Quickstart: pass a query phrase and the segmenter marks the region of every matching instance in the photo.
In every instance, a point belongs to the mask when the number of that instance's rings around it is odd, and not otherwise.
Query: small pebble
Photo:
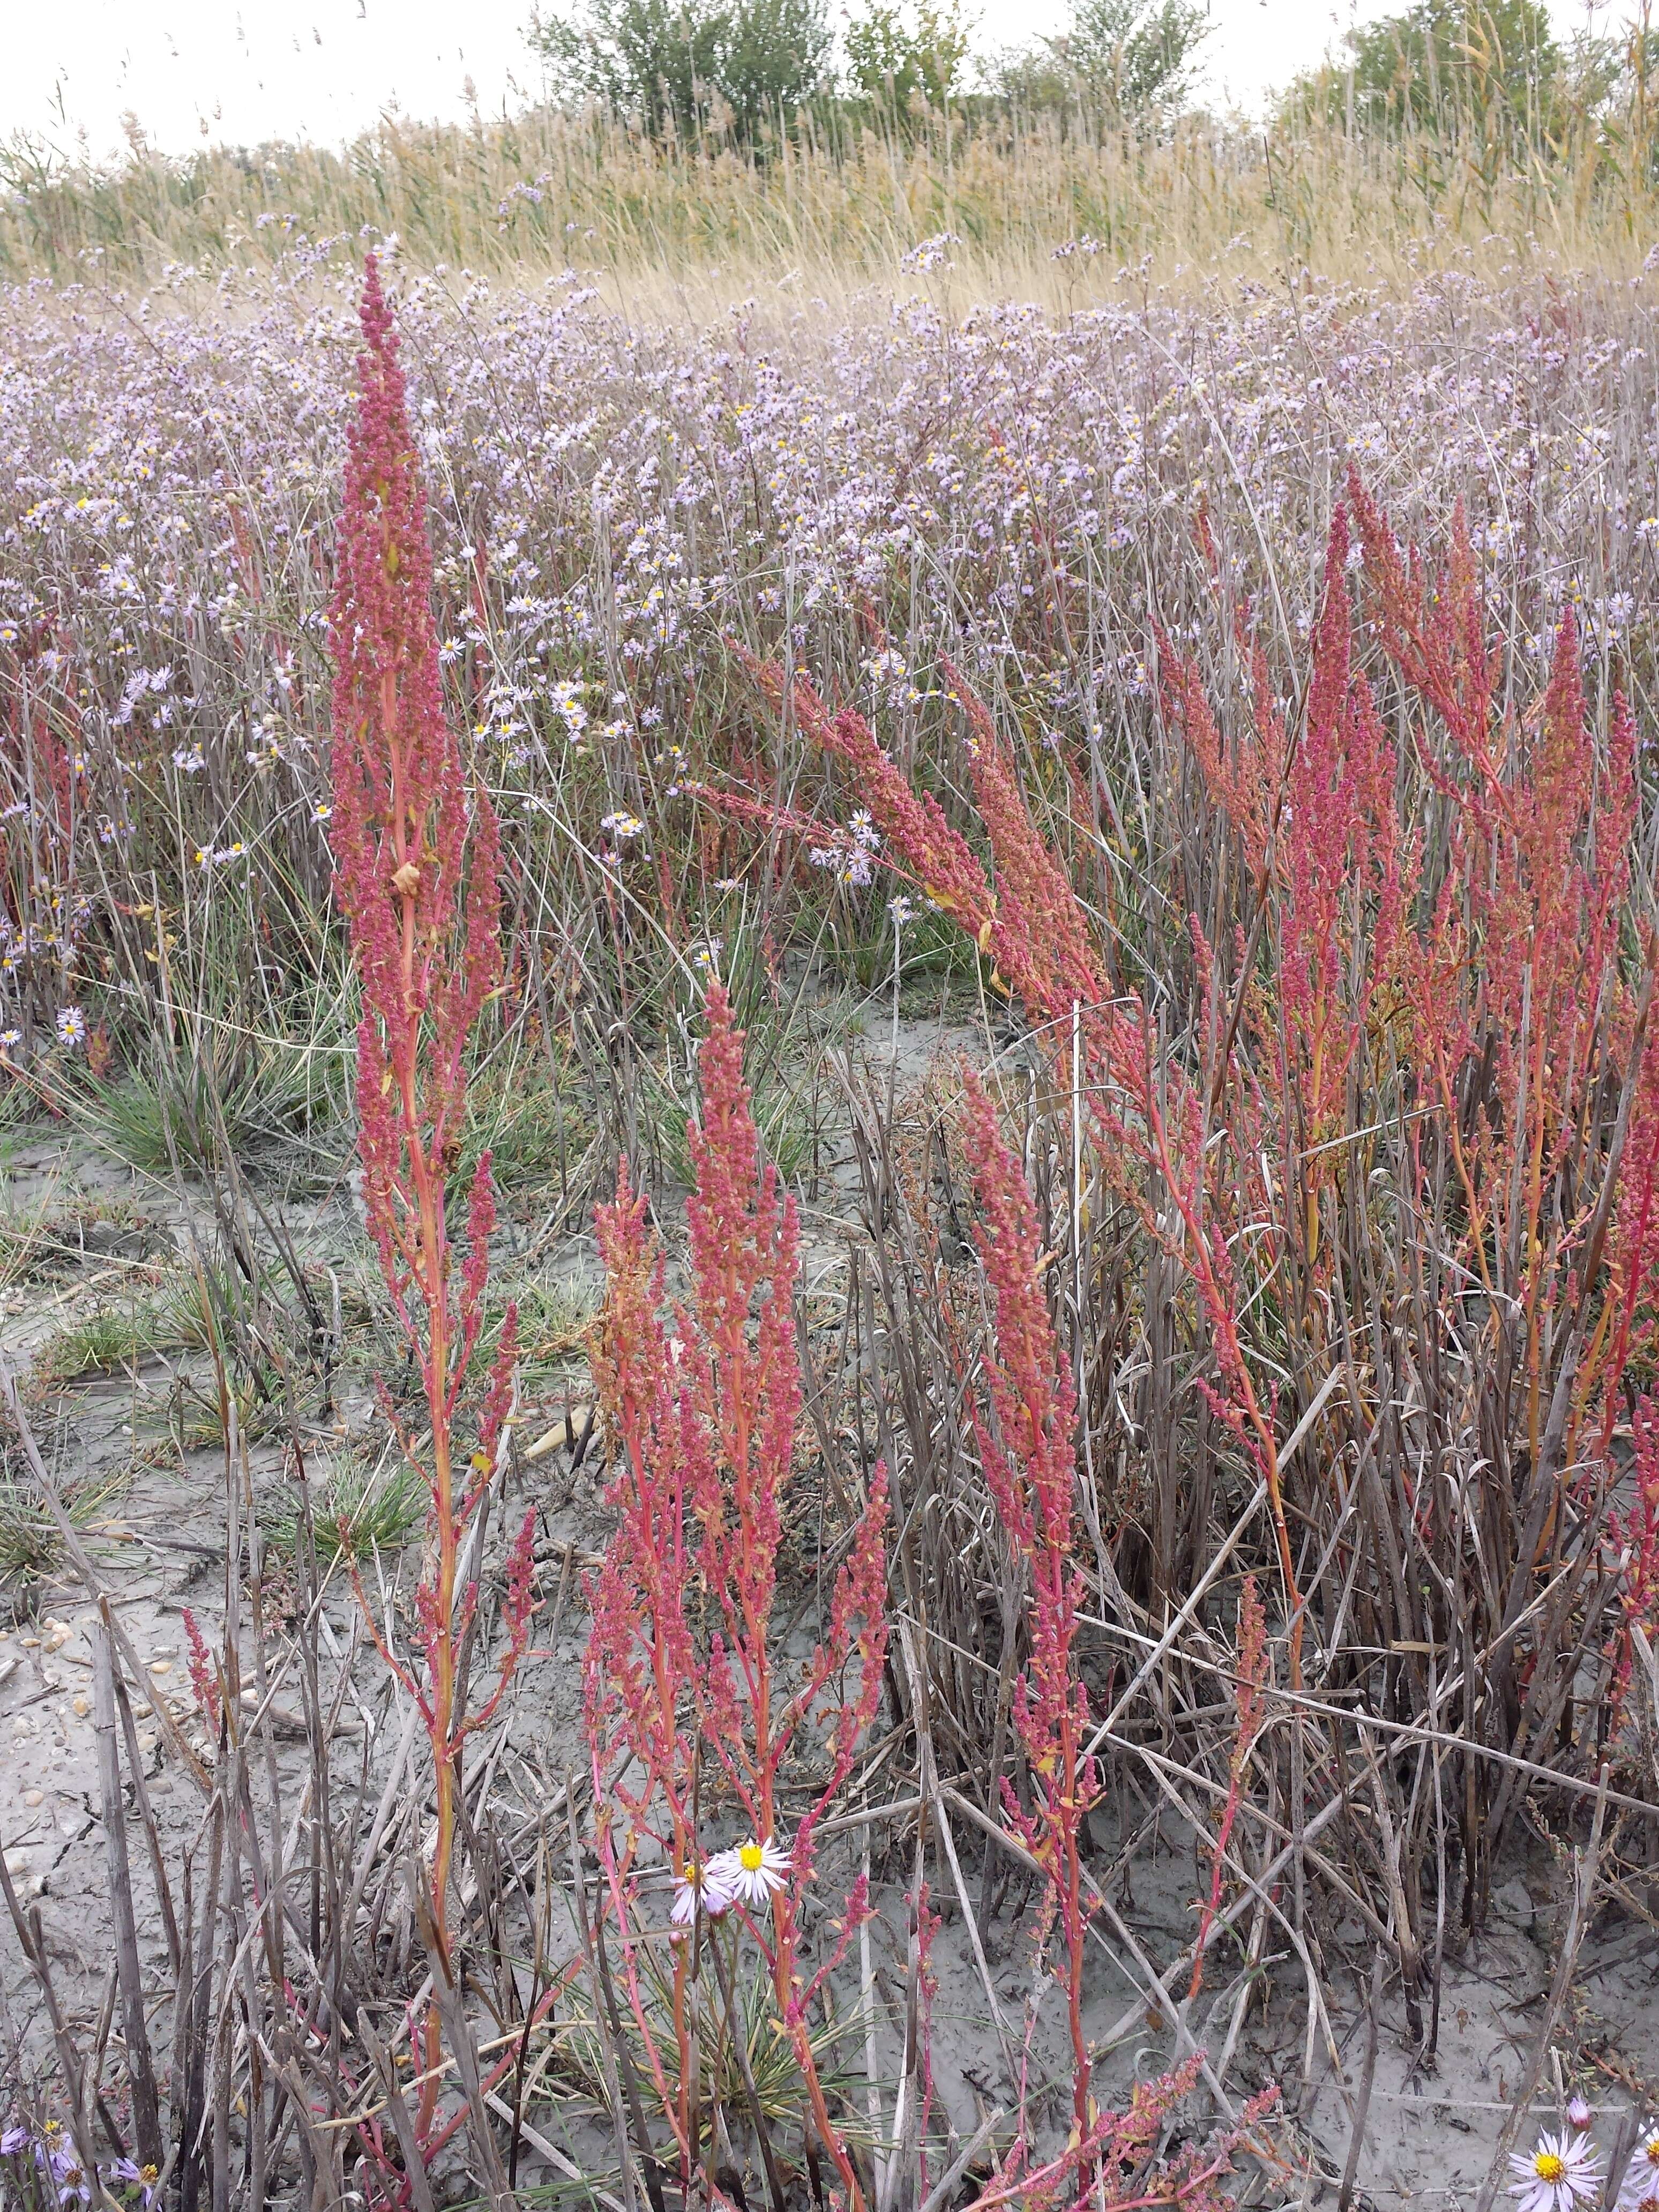
[[[39,1807],[44,1801],[44,1792],[35,1788],[24,1793],[22,1802],[25,1807],[32,1809]]]
[[[85,1717],[90,1710],[90,1701],[85,1693],[76,1693],[72,1701],[72,1710],[77,1717]]]
[[[172,1662],[167,1660],[159,1660],[150,1664],[149,1672],[153,1677],[161,1678],[171,1673]]]
[[[29,1854],[22,1849],[15,1849],[4,1852],[4,1863],[7,1873],[14,1876],[26,1875],[30,1869]]]

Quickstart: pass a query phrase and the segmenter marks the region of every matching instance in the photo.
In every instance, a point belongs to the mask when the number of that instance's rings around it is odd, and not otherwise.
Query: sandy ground
[[[1473,2207],[1532,2053],[1566,1912],[1571,1876],[1540,1838],[1498,1870],[1486,1929],[1446,1960],[1436,2057],[1422,2063],[1396,1992],[1382,2000],[1358,2186],[1369,2203]],[[225,1477],[221,1454],[151,1449],[188,1358],[168,1354],[36,1401],[43,1449],[65,1478],[112,1485],[84,1531],[89,1553],[145,1668],[144,1691],[205,1746],[189,1686],[185,1608],[215,1643],[225,1606]],[[63,2002],[82,2021],[96,2019],[111,1967],[107,1871],[93,1731],[90,1597],[71,1576],[34,1582],[21,1613],[0,1609],[0,1843],[19,1895],[37,1904]],[[1235,2102],[1271,2080],[1283,2081],[1306,2168],[1279,2193],[1334,2203],[1366,2062],[1366,1948],[1331,1966],[1331,2020],[1310,2022],[1302,1973],[1289,1949],[1265,1960],[1259,1997],[1242,2020],[1192,2007],[1193,2032],[1212,2053],[1232,2048],[1224,2085]],[[123,1170],[48,1145],[14,1145],[3,1199],[14,1219],[41,1201],[108,1213],[75,1264],[11,1285],[0,1321],[0,1349],[21,1371],[64,1317],[122,1294],[177,1252],[185,1218]],[[582,1765],[578,1667],[585,1621],[568,1563],[604,1540],[595,1465],[572,1471],[568,1450],[553,1450],[526,1473],[526,1494],[540,1507],[543,1599],[565,1588],[556,1632],[544,1609],[535,1657],[519,1680],[500,1786],[530,1818],[558,1776]],[[1113,1930],[1096,1953],[1087,2022],[1096,2036],[1132,2017],[1103,2069],[1102,2095],[1113,2098],[1176,2055],[1168,2025],[1147,2018],[1146,1962],[1172,1960],[1191,1938],[1196,1886],[1190,1838],[1165,1831],[1121,1873],[1116,1842],[1142,1819],[1128,1801],[1103,1807],[1092,1824],[1097,1861],[1132,1943]],[[1653,2097],[1659,2086],[1659,1935],[1613,1914],[1597,1922],[1585,1943],[1554,2049],[1609,2116]],[[935,2078],[951,2128],[963,2138],[1012,2095],[962,1917],[942,1876],[935,2026]],[[402,1724],[364,1666],[332,1751],[340,1787],[373,1791]],[[196,1832],[204,1800],[141,1701],[138,1734],[163,1846],[175,1858]],[[885,1863],[878,1852],[877,1986],[892,2002],[878,2039],[883,2067],[896,2065],[902,2030],[903,1853]],[[1030,1984],[1024,1922],[1004,1915],[985,1929],[987,1963],[1015,2046]],[[9,1925],[0,1925],[0,1981],[27,2049],[40,2049],[41,2006]],[[343,1577],[332,1588],[321,1628],[325,1685],[362,1632]],[[164,1954],[153,1881],[135,1826],[131,1835],[143,1946],[159,1987]],[[346,1397],[319,1450],[368,1431],[379,1417],[363,1395]],[[281,1510],[282,1451],[261,1445],[251,1455],[262,1511]],[[580,2118],[573,2129],[545,2099],[536,2123],[580,2154],[604,2149]],[[337,1199],[305,1231],[344,1248],[352,1237],[349,1206]],[[806,1277],[834,1251],[829,1210],[807,1229]],[[951,1033],[905,1038],[905,1077],[933,1055]],[[1033,2049],[1059,2055],[1059,2005],[1046,2005]],[[572,1279],[594,1279],[592,1247],[578,1237],[568,1255]],[[963,1838],[964,1871],[977,1900],[978,1852]],[[296,1703],[290,1681],[273,1692],[279,1714]],[[1315,2054],[1310,2088],[1301,2086],[1308,2048]],[[291,1785],[301,1750],[281,1758]]]

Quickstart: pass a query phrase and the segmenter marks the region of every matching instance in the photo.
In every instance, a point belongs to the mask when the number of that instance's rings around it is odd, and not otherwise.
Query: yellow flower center
[[[688,1861],[684,1864],[683,1870],[683,1880],[690,1886],[695,1888],[701,1886],[702,1879],[702,1870],[696,1863]]]
[[[1547,2184],[1558,2184],[1565,2179],[1566,2171],[1565,2160],[1557,2154],[1551,2152],[1540,2152],[1534,2160],[1534,2168],[1539,2179]]]
[[[760,1844],[752,1842],[741,1846],[738,1854],[739,1861],[745,1872],[751,1874],[760,1871],[763,1863],[763,1850]]]

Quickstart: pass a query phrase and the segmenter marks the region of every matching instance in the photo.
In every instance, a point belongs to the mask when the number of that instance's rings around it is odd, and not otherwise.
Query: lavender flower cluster
[[[0,2208],[20,2207],[21,2212],[54,2212],[92,2203],[94,2184],[69,2135],[57,2121],[48,2120],[36,2128],[18,2122],[0,2132]],[[154,2166],[141,2166],[126,2156],[100,2169],[97,2178],[111,2197],[149,2212],[161,2197],[161,2179]]]
[[[579,272],[516,290],[442,272],[405,281],[399,308],[434,520],[441,655],[452,707],[509,824],[563,821],[611,866],[644,863],[664,824],[642,815],[688,783],[714,721],[730,634],[842,671],[907,763],[942,727],[931,669],[942,649],[1018,709],[1034,742],[1111,749],[1149,714],[1151,614],[1179,638],[1214,640],[1213,599],[1249,599],[1285,656],[1309,624],[1332,488],[1353,458],[1403,532],[1440,536],[1461,499],[1516,653],[1540,653],[1570,594],[1595,651],[1648,670],[1659,577],[1656,276],[1626,288],[1508,292],[1453,269],[1401,294],[1330,284],[1133,298],[1060,319],[1014,303],[951,316],[921,295],[836,319],[823,301],[769,325],[747,308],[708,331],[624,325]],[[141,886],[156,884],[162,908],[238,915],[249,943],[289,902],[328,896],[325,612],[356,345],[356,264],[325,241],[262,271],[228,270],[208,300],[189,270],[136,307],[35,285],[6,295],[0,356],[0,1023],[24,1051],[69,1048],[162,950]],[[853,831],[821,863],[854,890],[870,878],[869,847]],[[1201,515],[1218,550],[1212,570],[1194,542]]]

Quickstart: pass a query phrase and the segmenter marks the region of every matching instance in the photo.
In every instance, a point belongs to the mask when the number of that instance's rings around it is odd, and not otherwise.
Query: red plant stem
[[[1124,1153],[1157,1172],[1180,1212],[1200,1297],[1215,1335],[1224,1377],[1267,1481],[1289,1620],[1291,1686],[1301,1688],[1304,1612],[1286,1520],[1276,1439],[1255,1391],[1240,1340],[1233,1305],[1200,1212],[1201,1154],[1189,1190],[1176,1166],[1152,1078],[1142,1007],[1139,1054],[1133,1017],[1113,1010],[1085,938],[1081,911],[1069,883],[1036,831],[991,716],[951,662],[943,665],[972,730],[971,766],[977,799],[1000,870],[994,896],[974,856],[932,799],[917,800],[856,713],[830,715],[809,683],[744,657],[769,697],[791,701],[800,727],[855,769],[864,799],[935,903],[953,915],[1027,1002],[1058,1025],[1079,1009],[1090,1066],[1089,1105],[1110,1159]],[[1137,1120],[1121,1119],[1106,1101],[1115,1089],[1129,1095]],[[1258,696],[1271,696],[1262,672]],[[1177,1098],[1190,1099],[1176,1078]]]
[[[1171,1158],[1166,1125],[1150,1079],[1146,1085],[1146,1117],[1152,1146],[1165,1187],[1181,1215],[1187,1234],[1187,1246],[1202,1300],[1218,1339],[1223,1375],[1239,1401],[1254,1439],[1258,1462],[1267,1488],[1290,1626],[1289,1657],[1291,1687],[1299,1693],[1303,1686],[1301,1653],[1304,1620],[1304,1606],[1298,1589],[1283,1499],[1278,1447],[1272,1426],[1262,1412],[1238,1338],[1233,1305],[1218,1281],[1211,1249],[1193,1194],[1185,1187]]]
[[[976,1079],[967,1078],[964,1135],[980,1215],[975,1231],[984,1271],[994,1293],[994,1352],[984,1370],[995,1429],[975,1409],[975,1428],[986,1479],[1012,1543],[1031,1565],[1031,1658],[1015,1698],[1014,1717],[1041,1791],[1033,1817],[1007,1808],[1048,1878],[1066,1947],[1064,1975],[1073,2059],[1074,2124],[1079,2144],[1089,2132],[1092,2062],[1082,2021],[1082,1987],[1087,1922],[1082,1902],[1081,1827],[1099,1785],[1079,1740],[1088,1706],[1073,1662],[1077,1575],[1073,1558],[1075,1398],[1069,1363],[1061,1358],[1041,1283],[1036,1217],[1023,1170],[1001,1137],[992,1103]]]
[[[510,1640],[489,1698],[470,1720],[461,1707],[457,1663],[473,1599],[459,1589],[460,1543],[495,1466],[495,1443],[510,1411],[517,1316],[510,1305],[478,1423],[477,1480],[459,1490],[454,1428],[469,1364],[480,1333],[495,1207],[487,1153],[473,1179],[465,1257],[454,1267],[445,1211],[465,1096],[465,1054],[477,1019],[501,975],[498,840],[487,793],[468,793],[442,702],[425,511],[392,320],[371,256],[362,295],[360,400],[350,431],[332,628],[335,657],[331,817],[337,896],[347,919],[363,999],[358,1039],[359,1139],[364,1206],[395,1313],[419,1368],[431,1432],[426,1462],[404,1433],[404,1454],[428,1486],[428,1566],[416,1593],[424,1681],[399,1661],[357,1584],[378,1649],[417,1699],[432,1753],[437,1819],[429,1874],[435,1969],[453,1978],[450,1912],[461,1754],[465,1737],[498,1708],[526,1645],[532,1603],[531,1521],[520,1529],[507,1579]],[[434,2003],[424,2021],[428,2075],[416,2121],[424,2137],[435,2114],[439,2019]]]
[[[886,1485],[878,1470],[853,1549],[835,1584],[829,1633],[793,1694],[784,1698],[769,1646],[784,1485],[791,1472],[799,1415],[800,1381],[793,1302],[799,1269],[796,1212],[760,1153],[731,1005],[718,981],[708,992],[708,1034],[700,1054],[701,1115],[689,1127],[696,1186],[688,1207],[692,1288],[671,1347],[661,1317],[665,1274],[624,1173],[615,1203],[599,1209],[599,1237],[607,1279],[605,1316],[595,1353],[595,1382],[621,1449],[610,1499],[620,1519],[589,1595],[594,1624],[584,1672],[587,1726],[609,1903],[620,1934],[624,1978],[655,2093],[678,2138],[688,2184],[696,2157],[696,2117],[691,2107],[690,1945],[677,1942],[672,1978],[677,2070],[672,2079],[640,1984],[635,1842],[647,1833],[686,1861],[699,1856],[695,1813],[698,1753],[716,1759],[757,1840],[775,1841],[778,1768],[800,1726],[828,1727],[830,1769],[816,1804],[795,1827],[787,1883],[758,1918],[736,1908],[763,1950],[779,2024],[800,2074],[811,2128],[834,2162],[854,2212],[864,2205],[855,2170],[833,2122],[811,2047],[806,2014],[830,1967],[823,1965],[804,1985],[799,1966],[799,1895],[811,1870],[811,1830],[845,1780],[880,1692],[885,1634],[882,1544]],[[856,1650],[862,1664],[857,1688],[819,1702]],[[694,1634],[692,1625],[712,1600],[720,1627],[713,1636]],[[843,1924],[851,1934],[868,1906],[859,1886]],[[651,1825],[651,1808],[660,1796],[669,1834]],[[696,1748],[678,1716],[683,1705],[696,1713]]]
[[[784,1472],[755,1425],[780,1389],[793,1398],[799,1378],[779,1370],[793,1361],[793,1334],[762,1334],[757,1346],[750,1346],[749,1316],[754,1283],[750,1246],[735,1235],[718,1247],[708,1238],[698,1261],[698,1303],[705,1321],[711,1375],[719,1377],[715,1412],[721,1454],[732,1481],[730,1525],[735,1531],[735,1585],[742,1626],[735,1645],[747,1696],[750,1742],[739,1753],[752,1787],[751,1811],[758,1837],[770,1839],[776,1832],[775,1776],[785,1746],[775,1741],[769,1636],[777,1486]],[[862,2212],[864,2202],[857,2174],[829,2112],[797,1991],[798,1933],[793,1889],[787,1887],[773,1899],[772,1981],[779,2014],[802,2076],[815,2129],[846,2187],[850,2212]],[[702,1199],[705,1164],[739,1190],[752,1182],[753,1133],[724,993],[710,992],[715,1048],[706,1084],[710,1106],[696,1150]],[[795,1235],[792,1209],[787,1211],[780,1243],[793,1267]],[[725,1196],[713,1176],[708,1201],[712,1227]],[[762,1246],[775,1198],[763,1194]]]

